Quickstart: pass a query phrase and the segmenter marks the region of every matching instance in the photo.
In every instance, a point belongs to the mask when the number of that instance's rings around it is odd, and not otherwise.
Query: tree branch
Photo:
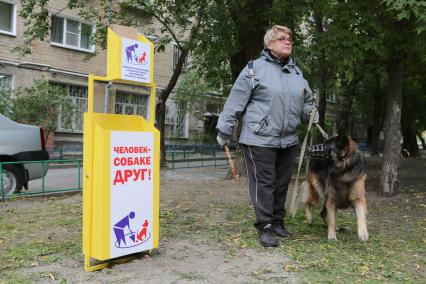
[[[175,68],[172,76],[167,86],[161,93],[160,97],[162,101],[166,101],[168,98],[171,92],[175,86],[180,75],[181,74],[184,63],[189,51],[188,44],[192,43],[197,34],[202,19],[205,11],[205,6],[201,6],[198,11],[193,24],[191,28],[189,36],[188,35],[187,45],[183,46],[180,46],[181,53],[180,54]]]

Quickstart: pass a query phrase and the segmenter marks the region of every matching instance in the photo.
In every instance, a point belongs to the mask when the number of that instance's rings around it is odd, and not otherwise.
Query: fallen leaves
[[[370,269],[367,265],[363,265],[359,267],[359,271],[362,276],[364,276],[368,274],[370,270]]]
[[[284,271],[288,272],[292,272],[297,270],[298,268],[299,267],[295,264],[284,264],[283,267]]]
[[[56,279],[55,274],[53,273],[48,272],[44,272],[40,275],[43,277],[49,278],[53,281],[57,280]]]

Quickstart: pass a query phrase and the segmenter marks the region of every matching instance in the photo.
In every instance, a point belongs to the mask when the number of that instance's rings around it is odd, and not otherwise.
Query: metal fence
[[[188,168],[211,167],[224,167],[228,165],[227,157],[225,153],[218,145],[198,144],[192,145],[166,145],[166,160],[169,168],[173,169]],[[236,145],[232,145],[231,148],[232,153],[236,153],[235,152]]]
[[[216,144],[166,144],[165,149],[168,168],[174,169],[202,167],[221,167],[227,165],[227,157],[221,148]],[[73,159],[81,159],[82,155],[82,146],[70,145],[68,146],[56,147],[50,150],[49,153],[52,158],[60,160]],[[235,150],[237,144],[233,144],[231,147],[231,151]]]
[[[23,189],[18,193],[7,194],[4,190],[4,186],[3,173],[0,177],[0,195],[3,200],[14,197],[31,195],[44,195],[54,193],[77,191],[82,191],[82,159],[53,159],[55,160],[38,161],[0,162],[0,171],[2,174],[4,165],[19,165],[40,164],[42,171],[42,178],[30,181],[28,190]],[[198,145],[166,145],[166,157],[168,169],[178,169],[208,167],[228,167],[228,162],[227,157],[223,150],[216,145],[196,144]],[[61,157],[65,157],[78,155],[78,148],[72,147],[70,148],[56,148],[55,151]],[[47,170],[47,176],[45,170],[46,168],[51,170],[58,169],[63,169],[61,175],[53,177],[49,176],[49,170]],[[232,145],[231,149],[234,154],[236,145]],[[72,152],[67,153],[68,149]]]
[[[7,198],[20,196],[31,195],[43,195],[47,194],[65,192],[76,191],[80,191],[82,188],[81,174],[82,164],[82,160],[79,159],[75,160],[56,160],[36,161],[32,161],[0,162],[0,172],[3,173],[3,169],[4,165],[20,165],[41,164],[42,178],[30,181],[31,187],[28,191],[23,189],[21,192],[17,193],[6,194],[4,191],[4,185],[3,174],[0,175],[0,184],[1,196],[4,201]],[[74,178],[68,173],[65,174],[71,179],[75,179],[74,183],[71,181],[72,186],[67,187],[62,188],[58,185],[53,184],[49,186],[46,183],[46,169],[52,167],[65,167],[72,168],[76,169],[77,172]],[[58,183],[63,183],[63,181],[59,179]],[[61,177],[57,178],[61,179]]]
[[[53,149],[49,150],[49,154],[51,158],[59,160],[74,159],[81,159],[82,157],[82,151],[83,153],[82,145],[68,145],[64,146],[54,147]]]

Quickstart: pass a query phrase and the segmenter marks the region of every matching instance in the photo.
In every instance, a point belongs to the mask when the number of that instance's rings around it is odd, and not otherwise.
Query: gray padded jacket
[[[277,59],[272,57],[267,50],[264,50],[259,58],[253,61],[254,79],[253,83],[247,65],[242,71],[232,87],[230,94],[219,117],[217,127],[223,139],[230,138],[237,123],[237,114],[242,112],[242,125],[239,143],[255,146],[278,148],[284,148],[298,144],[298,130],[302,121],[307,122],[309,118],[309,113],[315,108],[314,101],[314,95],[300,70],[295,64],[294,60],[291,56],[285,66]]]

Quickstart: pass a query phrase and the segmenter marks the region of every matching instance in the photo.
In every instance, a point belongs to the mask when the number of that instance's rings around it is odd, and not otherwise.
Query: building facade
[[[20,7],[20,0],[0,0],[0,87],[9,87],[13,89],[31,86],[36,79],[46,79],[52,84],[61,86],[75,105],[77,111],[70,117],[64,117],[59,114],[57,131],[54,136],[54,145],[59,146],[70,143],[78,144],[82,142],[83,113],[87,111],[88,99],[87,79],[89,74],[101,76],[106,76],[106,51],[90,43],[90,35],[96,31],[95,25],[80,18],[77,11],[66,9],[68,1],[64,0],[50,1],[49,14],[51,28],[49,37],[44,41],[34,41],[31,47],[31,54],[22,57],[11,49],[23,44],[23,34],[25,30],[24,21],[18,14]],[[117,84],[110,88],[109,112],[124,114],[145,115],[147,107],[147,96],[149,92],[140,87]],[[165,136],[167,140],[174,140],[185,142],[190,139],[190,128],[199,129],[200,122],[188,114],[185,107],[174,100],[172,95],[167,104]],[[163,52],[155,54],[154,79],[157,86],[157,92],[161,92],[171,78],[178,53],[175,45],[170,43]],[[95,111],[103,111],[104,107],[103,96],[95,96]],[[104,85],[100,84],[95,87],[95,93],[103,94]]]

